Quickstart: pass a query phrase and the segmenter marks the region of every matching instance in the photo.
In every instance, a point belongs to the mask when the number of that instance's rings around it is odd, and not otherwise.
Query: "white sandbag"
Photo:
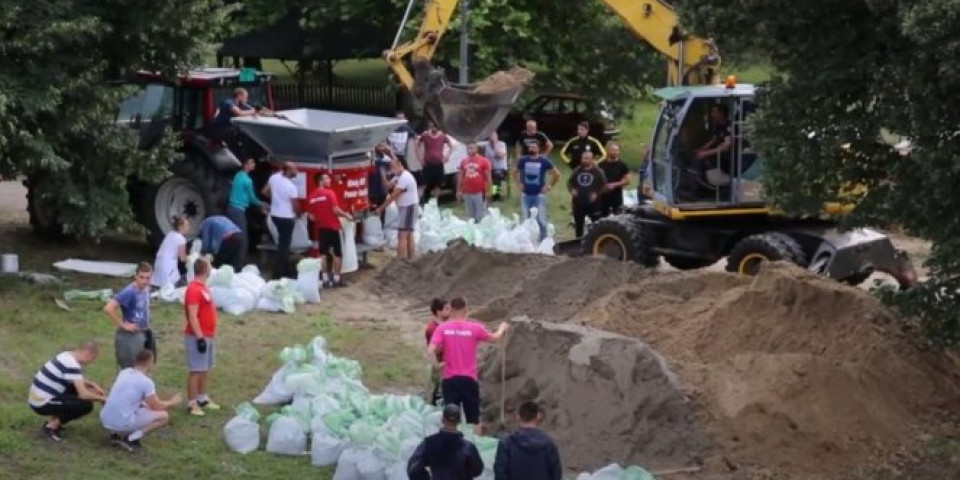
[[[384,230],[392,230],[396,231],[399,227],[399,211],[397,206],[395,202],[392,202],[384,211],[384,219],[383,226]]]
[[[311,404],[312,411],[315,419],[338,410],[341,408],[341,403],[335,398],[329,395],[322,394],[313,398]]]
[[[591,480],[621,480],[624,472],[623,468],[617,464],[611,464],[593,473],[590,477]]]
[[[225,424],[223,431],[225,441],[227,445],[232,451],[243,454],[252,452],[259,448],[260,438],[260,429],[258,424],[259,414],[249,403],[244,403],[237,407],[237,415]]]
[[[381,460],[370,450],[362,450],[356,458],[357,469],[360,475],[361,480],[386,480],[385,466]]]
[[[307,216],[302,216],[295,221],[291,239],[291,251],[296,252],[308,250],[312,247],[312,241],[309,237]],[[268,231],[275,245],[278,239],[276,227],[271,216],[267,216],[267,222]]]
[[[545,255],[554,255],[555,242],[553,238],[547,237],[540,244],[536,252]]]
[[[341,454],[332,480],[362,480],[360,473],[357,467],[357,458],[359,454],[359,450],[352,448],[346,448]]]
[[[300,455],[305,453],[307,438],[299,421],[291,416],[282,415],[271,424],[268,435],[266,450],[271,453],[283,455]]]
[[[167,283],[159,290],[159,297],[161,301],[169,303],[177,302],[183,304],[185,300],[185,293],[186,287],[175,288],[172,283]]]
[[[253,401],[254,404],[261,405],[278,405],[290,402],[293,398],[293,392],[285,386],[285,377],[297,366],[293,364],[287,364],[274,373],[270,381],[263,391]]]
[[[396,462],[389,466],[385,471],[387,480],[410,480],[407,471],[407,461],[399,461],[401,462]]]
[[[257,297],[247,290],[237,288],[229,290],[232,296],[232,300],[221,307],[225,313],[235,316],[243,315],[255,309],[257,302]]]
[[[261,297],[257,305],[257,309],[268,311],[282,311],[286,313],[294,313],[296,304],[302,303],[303,299],[296,287],[296,281],[284,278],[280,280],[274,280],[266,283],[262,292]]]
[[[252,267],[256,270],[256,266],[248,266],[240,273],[236,274],[233,278],[232,287],[244,289],[252,294],[256,298],[258,299],[266,283],[258,272],[253,272],[247,271],[247,268]]]
[[[342,258],[341,269],[341,273],[351,273],[359,270],[359,261],[356,246],[356,223],[352,222],[343,222],[341,233]]]
[[[398,230],[394,229],[389,229],[384,231],[386,239],[387,246],[392,249],[396,249],[398,245]]]
[[[233,277],[235,272],[232,266],[228,265],[224,265],[219,268],[212,270],[207,281],[207,286],[216,286],[229,287],[231,286]]]
[[[318,467],[332,466],[337,463],[346,446],[346,441],[339,439],[323,433],[314,432],[312,435],[311,464]]]
[[[296,282],[298,291],[306,303],[319,303],[321,298],[321,284],[320,279],[321,263],[320,259],[310,258],[304,258],[297,263],[298,276]]]
[[[362,239],[364,244],[376,246],[383,245],[386,241],[384,234],[384,230],[379,215],[368,215],[363,221],[363,226]]]

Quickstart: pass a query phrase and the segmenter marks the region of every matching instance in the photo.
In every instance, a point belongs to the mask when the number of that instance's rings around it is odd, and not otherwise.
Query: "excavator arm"
[[[459,0],[425,0],[424,16],[417,36],[411,41],[384,52],[384,57],[399,84],[412,93],[415,112],[423,116],[457,139],[464,142],[475,141],[486,137],[499,126],[525,86],[532,80],[532,74],[521,69],[503,77],[504,82],[489,82],[493,77],[475,85],[453,85],[448,82],[443,71],[432,66],[431,61],[441,38],[448,28]],[[668,58],[668,85],[717,83],[720,59],[716,46],[711,41],[681,33],[678,26],[676,12],[662,0],[600,0],[621,18],[632,32]],[[412,74],[404,62],[406,56],[411,56]]]

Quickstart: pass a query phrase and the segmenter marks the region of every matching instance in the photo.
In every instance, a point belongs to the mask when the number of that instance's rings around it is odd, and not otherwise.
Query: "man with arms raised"
[[[431,361],[437,362],[437,351],[443,352],[442,394],[444,403],[460,405],[468,423],[474,425],[474,431],[479,435],[482,430],[480,419],[480,393],[478,380],[476,350],[480,342],[497,342],[504,336],[509,326],[502,322],[496,332],[491,333],[478,321],[467,318],[466,303],[463,298],[457,297],[450,300],[450,312],[448,321],[440,324],[434,332],[428,350]]]
[[[47,418],[41,429],[42,433],[54,442],[62,442],[61,430],[64,425],[89,414],[93,409],[93,402],[105,402],[105,392],[99,385],[84,378],[81,371],[82,367],[91,363],[98,357],[99,348],[93,341],[87,341],[74,350],[61,352],[44,364],[37,372],[33,378],[28,396],[28,403],[34,412]]]

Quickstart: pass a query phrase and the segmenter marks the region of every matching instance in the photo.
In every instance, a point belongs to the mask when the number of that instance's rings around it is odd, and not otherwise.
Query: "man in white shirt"
[[[119,373],[101,410],[100,417],[103,427],[111,432],[112,444],[131,452],[141,447],[140,439],[149,432],[167,425],[169,421],[167,409],[183,401],[178,393],[164,402],[157,397],[155,384],[148,374],[154,363],[153,353],[149,350],[142,350],[136,355],[133,367],[124,369]]]
[[[490,160],[492,164],[492,179],[493,183],[492,192],[492,201],[501,201],[502,183],[507,180],[508,162],[508,155],[506,143],[499,140],[496,131],[490,133],[490,135],[487,141],[479,142],[478,145],[481,149],[482,155]]]
[[[33,378],[28,396],[28,404],[34,412],[48,418],[42,427],[43,434],[53,441],[62,442],[61,427],[67,423],[89,414],[93,409],[93,402],[105,402],[104,390],[95,383],[85,379],[81,371],[81,367],[91,363],[97,358],[99,351],[97,344],[92,341],[87,341],[75,350],[61,352],[44,364],[37,372]]]
[[[273,275],[277,279],[285,277],[293,278],[297,275],[291,269],[289,259],[292,236],[296,220],[301,210],[298,191],[292,179],[298,175],[296,165],[290,162],[283,162],[280,170],[271,176],[262,193],[270,199],[270,217],[276,228],[277,234],[277,251]]]
[[[392,163],[392,170],[395,178],[391,181],[392,190],[389,196],[376,211],[377,216],[384,211],[392,202],[396,201],[398,208],[398,217],[399,221],[397,254],[398,258],[405,258],[410,259],[414,258],[416,250],[413,234],[417,219],[417,210],[419,202],[419,197],[417,183],[411,172],[407,171],[399,160],[395,159]]]

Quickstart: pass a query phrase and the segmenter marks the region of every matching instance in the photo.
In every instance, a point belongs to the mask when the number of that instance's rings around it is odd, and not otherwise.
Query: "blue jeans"
[[[530,215],[530,210],[537,207],[537,221],[540,231],[540,241],[543,241],[547,236],[547,222],[546,199],[546,194],[535,195],[521,194],[521,209],[522,217],[525,221]]]

